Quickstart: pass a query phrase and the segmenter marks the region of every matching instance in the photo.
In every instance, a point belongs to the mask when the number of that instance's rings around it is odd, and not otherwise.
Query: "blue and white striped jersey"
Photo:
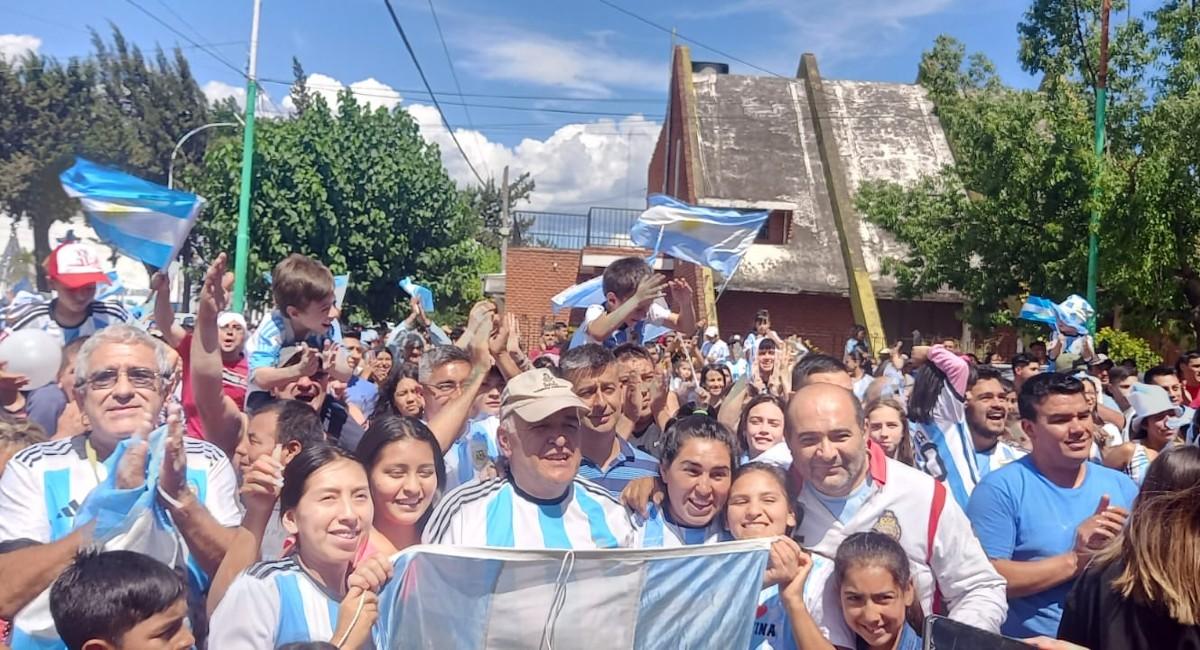
[[[87,315],[82,322],[71,325],[60,323],[54,318],[53,311],[55,300],[39,300],[13,305],[4,312],[4,329],[11,331],[27,329],[40,329],[59,339],[64,346],[81,337],[94,335],[97,331],[114,324],[130,321],[131,317],[122,304],[116,301],[94,301],[89,304]]]
[[[832,580],[834,564],[832,560],[816,554],[810,554],[813,565],[803,587],[803,598],[807,610],[822,633],[834,646],[848,648],[855,647],[855,637],[845,625],[839,595]],[[760,593],[749,650],[796,650],[798,646],[792,633],[790,619],[781,599],[778,585],[772,585]]]
[[[730,540],[724,526],[723,517],[719,515],[707,526],[698,528],[681,525],[670,520],[665,508],[652,503],[649,507],[649,516],[643,519],[639,516],[634,517],[637,531],[636,544],[639,548],[668,548],[709,544]]]
[[[636,448],[626,440],[618,436],[619,454],[607,468],[602,469],[584,456],[581,460],[578,476],[593,482],[608,490],[614,497],[618,497],[627,485],[634,479],[659,476],[659,462],[657,458]]]
[[[93,463],[87,458],[86,434],[67,439],[40,443],[24,449],[11,459],[0,476],[0,542],[26,540],[38,543],[50,543],[68,535],[72,531],[75,517],[87,496],[107,475],[109,470],[103,462]],[[237,483],[235,473],[225,454],[212,443],[185,437],[188,483],[211,514],[222,526],[233,527],[240,525],[241,515],[236,495]]]
[[[423,535],[423,543],[514,548],[582,549],[611,548],[631,548],[635,540],[633,524],[624,508],[603,488],[577,476],[562,498],[554,501],[539,500],[526,494],[507,478],[497,478],[482,482],[472,481],[447,494],[437,505],[430,518]]]
[[[213,613],[210,623],[209,647],[225,650],[259,650],[296,642],[331,641],[337,622],[340,602],[304,571],[293,555],[279,560],[254,564],[235,579]]]
[[[445,492],[473,480],[483,481],[497,476],[496,463],[501,454],[498,446],[497,435],[499,421],[497,417],[491,416],[470,422],[466,433],[455,441],[444,456],[446,475]]]
[[[340,328],[335,320],[328,331],[321,335],[311,334],[302,340],[298,340],[288,319],[277,310],[273,310],[269,316],[262,321],[252,335],[246,339],[245,352],[248,363],[248,378],[247,399],[253,392],[264,392],[254,381],[255,371],[259,368],[276,366],[282,349],[303,342],[320,349],[327,340],[341,344]]]

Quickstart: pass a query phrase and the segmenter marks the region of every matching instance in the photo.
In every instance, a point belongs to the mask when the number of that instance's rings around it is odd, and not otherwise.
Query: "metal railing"
[[[592,247],[636,248],[628,233],[643,210],[615,208],[598,208],[590,208],[587,214],[522,211],[513,211],[514,226],[510,246],[521,247],[541,247],[565,249],[578,249]]]

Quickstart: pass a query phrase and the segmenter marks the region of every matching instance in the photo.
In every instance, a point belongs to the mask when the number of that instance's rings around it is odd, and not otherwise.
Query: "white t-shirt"
[[[584,320],[576,331],[570,343],[570,349],[590,343],[600,343],[610,349],[627,342],[632,342],[639,345],[643,343],[641,334],[644,324],[650,324],[660,326],[667,326],[667,322],[672,314],[670,310],[662,300],[657,300],[648,307],[645,320],[637,322],[632,333],[624,324],[610,335],[607,340],[601,341],[594,338],[587,332],[591,323],[608,312],[604,304],[593,305],[587,308]]]
[[[785,470],[789,470],[793,462],[793,458],[787,445],[783,440],[764,451],[754,458],[750,458],[748,454],[744,454],[741,460],[742,464],[750,462],[759,462],[771,464]]]
[[[728,360],[730,353],[728,344],[722,340],[718,339],[715,341],[705,341],[701,348],[701,355],[705,358],[706,362],[712,364],[723,363]]]

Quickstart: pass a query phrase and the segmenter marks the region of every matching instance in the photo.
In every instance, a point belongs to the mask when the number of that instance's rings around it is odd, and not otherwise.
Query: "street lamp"
[[[232,122],[218,122],[216,123],[211,123],[200,126],[190,131],[180,138],[173,149],[169,163],[168,174],[168,188],[173,190],[173,168],[176,155],[181,147],[189,138],[202,131],[216,127],[237,127],[241,124]]]

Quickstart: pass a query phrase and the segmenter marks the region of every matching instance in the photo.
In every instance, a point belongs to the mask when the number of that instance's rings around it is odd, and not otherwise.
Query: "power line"
[[[206,41],[205,37],[199,33],[200,32],[177,12],[164,0],[157,0],[158,4],[164,8],[173,16],[186,27],[201,41]]]
[[[429,7],[431,12],[437,33],[441,42],[442,46],[452,78],[454,82],[460,101],[465,101],[462,91],[461,85],[457,76],[455,67],[440,25],[440,21],[432,0],[428,0]],[[469,107],[464,104],[463,108],[467,120],[468,126],[471,130],[477,130],[474,124]],[[494,176],[484,155],[481,159],[490,177]],[[477,153],[479,153],[479,149],[477,145]]]
[[[431,87],[420,65],[417,57],[392,6],[391,0],[384,0],[386,7],[397,30],[411,58],[426,89],[429,93],[433,103],[451,138],[468,166],[482,187],[487,185],[467,156],[455,133],[450,125],[440,104],[435,95],[433,95]]]
[[[663,98],[639,97],[606,97],[602,98],[572,97],[557,95],[520,95],[458,92],[454,91],[433,91],[433,95],[444,96],[454,96],[478,98],[520,100],[565,102],[570,103],[650,103],[659,104],[663,103]],[[295,82],[281,78],[259,76],[259,82],[290,85]],[[429,91],[422,89],[400,88],[393,88],[395,92],[405,95],[415,94],[429,95]],[[310,87],[323,87],[319,84]]]
[[[192,39],[139,4],[134,0],[126,0],[126,2],[190,44],[204,52],[233,71],[241,77],[245,78],[246,75],[244,71],[209,49]]]
[[[620,6],[608,0],[596,0],[599,2],[615,10],[665,33],[672,34],[677,38],[754,69],[780,78],[789,78],[718,49],[705,44],[676,32],[675,31]]]

